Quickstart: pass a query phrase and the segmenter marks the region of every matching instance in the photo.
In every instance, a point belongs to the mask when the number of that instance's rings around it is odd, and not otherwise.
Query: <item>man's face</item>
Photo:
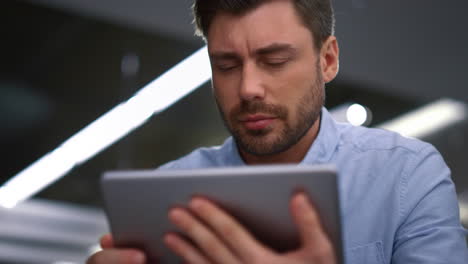
[[[300,140],[319,117],[324,98],[324,84],[320,67],[319,53],[314,46],[311,32],[301,22],[291,1],[272,1],[261,5],[257,8],[240,16],[221,12],[217,14],[213,20],[208,33],[208,45],[212,68],[214,95],[225,124],[242,150],[255,155],[270,155],[285,151]]]

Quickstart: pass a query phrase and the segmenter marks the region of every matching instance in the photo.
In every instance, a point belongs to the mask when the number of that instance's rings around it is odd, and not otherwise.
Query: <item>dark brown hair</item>
[[[320,49],[324,41],[330,36],[334,34],[334,26],[335,22],[333,9],[331,4],[331,0],[292,0],[296,10],[305,26],[309,29],[313,36],[316,48]],[[193,7],[194,21],[196,28],[196,35],[202,36],[206,40],[209,28],[213,19],[218,11],[222,11],[238,15],[242,14],[257,7],[261,4],[270,1],[268,0],[195,0]]]

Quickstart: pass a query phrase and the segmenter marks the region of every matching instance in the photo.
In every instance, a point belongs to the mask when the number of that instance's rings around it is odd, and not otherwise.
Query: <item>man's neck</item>
[[[302,161],[308,152],[310,148],[314,142],[319,132],[320,126],[321,117],[319,117],[302,138],[294,145],[285,151],[276,154],[268,155],[264,155],[260,156],[248,153],[241,149],[238,150],[240,154],[245,163],[250,165],[261,164],[291,163],[298,163]]]

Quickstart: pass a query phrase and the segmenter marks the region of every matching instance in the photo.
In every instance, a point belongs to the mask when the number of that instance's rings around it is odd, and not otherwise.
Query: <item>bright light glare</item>
[[[89,254],[87,255],[92,255],[102,250],[101,246],[99,245],[101,244],[98,244],[91,246],[88,251]]]
[[[397,132],[406,137],[422,138],[443,128],[465,119],[467,114],[467,110],[465,104],[449,99],[441,99],[435,102],[390,121],[380,125],[377,127]]]
[[[460,218],[463,224],[464,223],[468,223],[468,205],[462,202],[459,203],[460,207]]]
[[[466,227],[468,227],[468,191],[464,191],[458,195],[459,207],[460,213],[460,217],[462,224]]]
[[[13,177],[0,188],[0,205],[7,208],[12,208],[18,203],[32,196],[67,173],[75,166],[85,162],[147,121],[153,114],[161,112],[206,82],[211,78],[211,70],[206,46],[205,46],[138,91],[133,97],[115,107],[71,137],[56,149],[38,160]]]
[[[367,120],[368,116],[367,115],[367,110],[362,105],[356,104],[352,104],[347,110],[346,115],[348,122],[352,124],[352,125],[359,126],[363,125]]]

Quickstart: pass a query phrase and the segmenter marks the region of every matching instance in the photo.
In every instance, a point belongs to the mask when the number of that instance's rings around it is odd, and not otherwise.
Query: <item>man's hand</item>
[[[167,234],[164,239],[167,246],[187,262],[191,264],[238,264],[242,263],[295,264],[309,263],[320,264],[336,264],[333,246],[322,228],[318,215],[308,200],[305,194],[299,193],[292,198],[290,206],[292,215],[299,232],[301,240],[301,247],[291,252],[279,254],[269,249],[254,239],[249,232],[234,219],[208,200],[201,198],[193,198],[189,204],[190,211],[182,208],[174,208],[169,213],[170,220],[178,227],[194,242],[196,246],[174,233]]]
[[[143,264],[147,261],[144,253],[136,249],[120,249],[115,248],[113,242],[112,238],[110,234],[105,234],[107,235],[102,236],[100,242],[101,247],[103,250],[98,252],[93,255],[87,260],[87,264],[110,264],[108,263],[117,264]]]

